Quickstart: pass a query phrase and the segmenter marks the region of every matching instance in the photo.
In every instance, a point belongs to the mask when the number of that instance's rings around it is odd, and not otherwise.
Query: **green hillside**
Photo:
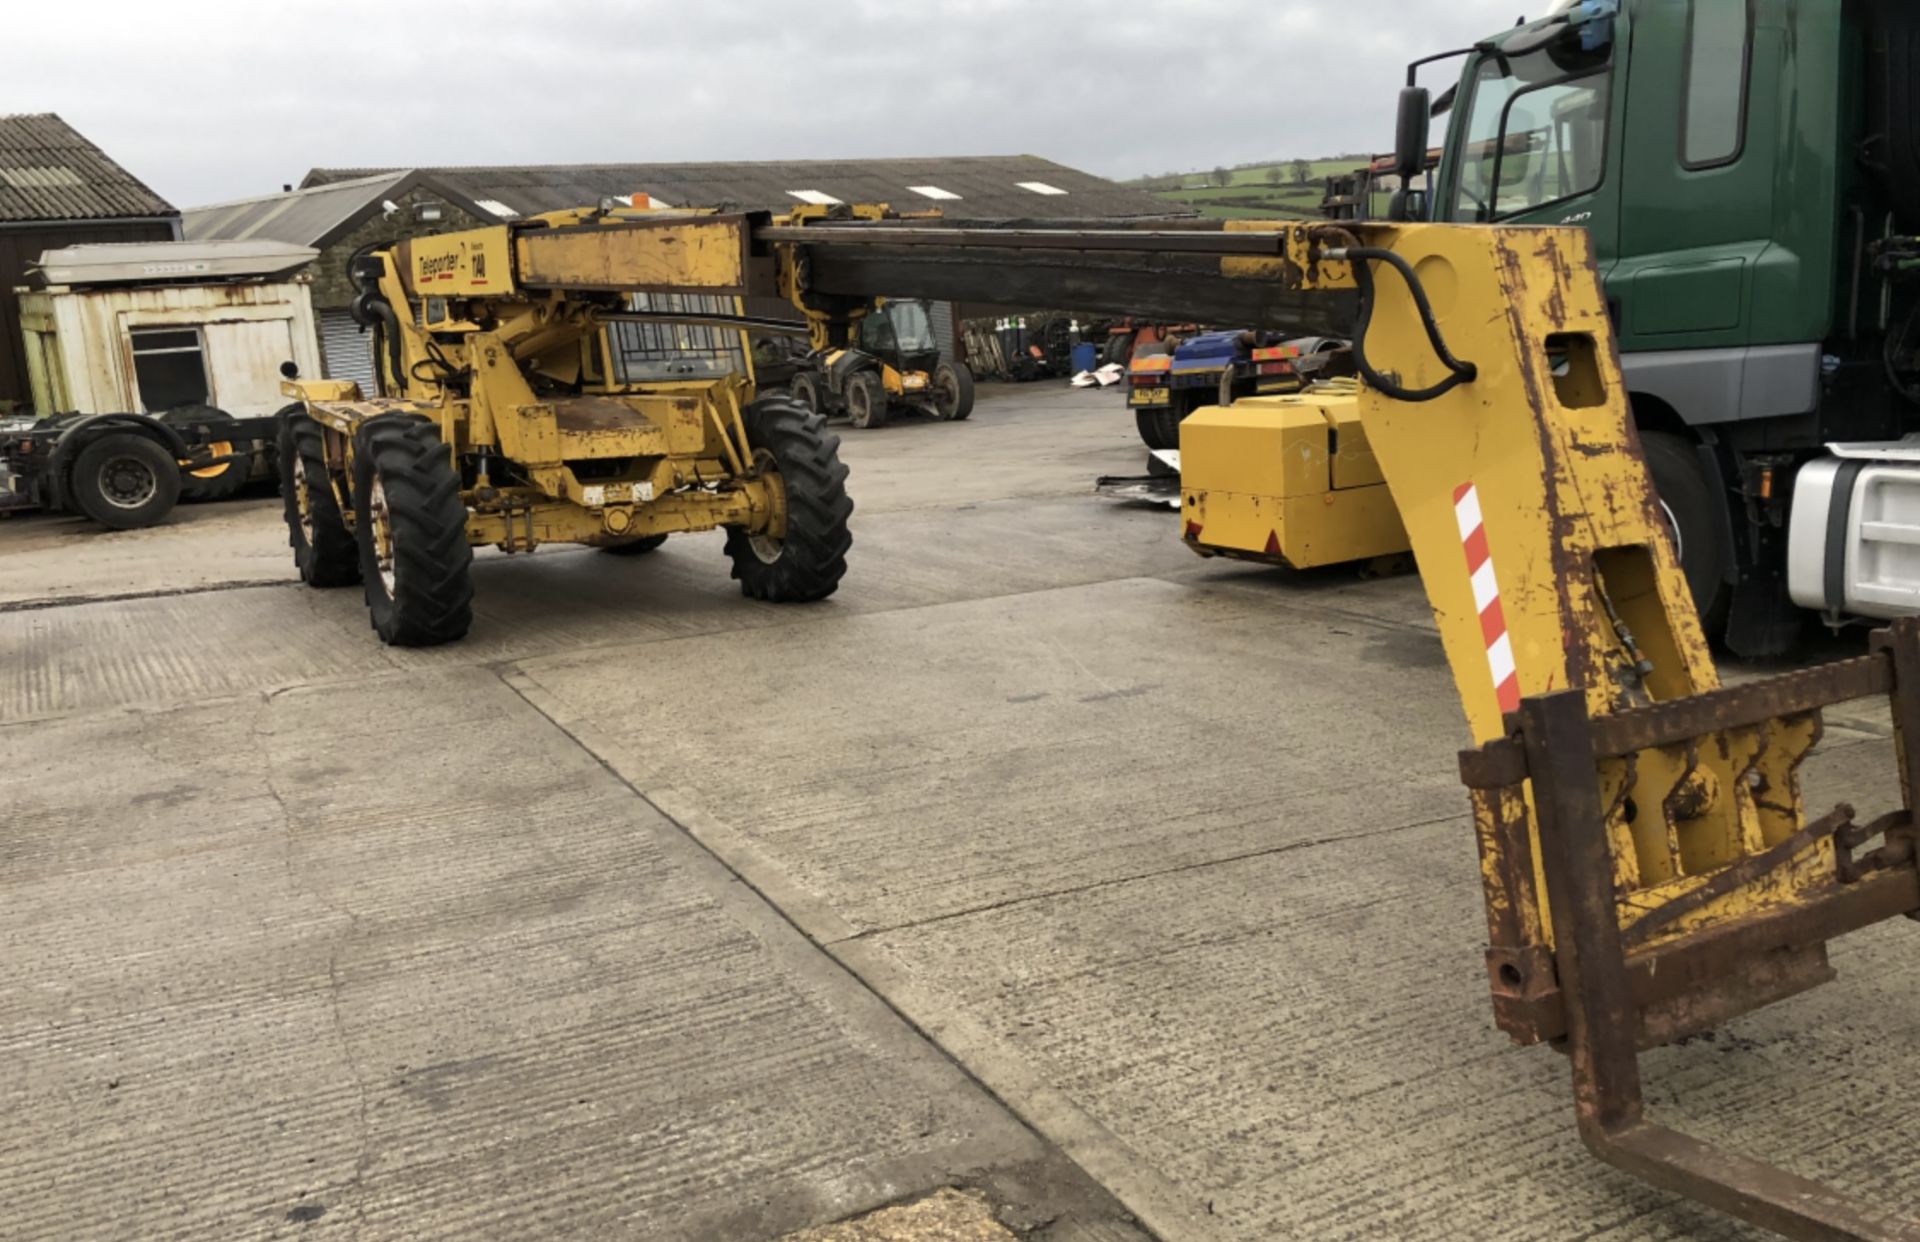
[[[1139,178],[1129,183],[1175,203],[1190,207],[1210,218],[1310,218],[1318,215],[1326,177],[1351,171],[1365,164],[1370,157],[1361,154],[1308,161],[1307,181],[1300,182],[1292,160]]]

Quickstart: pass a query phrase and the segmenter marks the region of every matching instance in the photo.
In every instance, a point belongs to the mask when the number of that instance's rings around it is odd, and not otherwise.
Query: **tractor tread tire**
[[[472,549],[466,537],[466,509],[460,481],[435,421],[409,414],[387,414],[367,420],[355,433],[354,475],[357,539],[371,625],[384,643],[395,646],[424,647],[455,641],[465,636],[472,623]],[[371,488],[377,476],[385,495],[393,548],[395,586],[390,596],[379,572],[371,510]]]
[[[284,514],[298,574],[308,586],[321,589],[349,586],[361,581],[360,554],[353,532],[347,528],[328,479],[321,426],[304,412],[304,407],[296,405],[281,410],[282,422],[278,446]],[[299,500],[293,491],[302,473],[305,477],[314,534],[310,545],[299,518]],[[296,458],[301,462],[300,472],[295,470]]]
[[[750,444],[772,455],[786,495],[787,526],[777,558],[769,563],[754,549],[752,536],[740,527],[727,528],[726,550],[744,596],[773,602],[812,602],[832,596],[847,569],[846,557],[852,541],[848,525],[854,505],[845,488],[848,470],[838,457],[839,436],[827,430],[822,417],[785,397],[776,395],[755,400],[744,413]]]
[[[143,529],[159,522],[173,509],[181,491],[180,472],[172,454],[156,440],[139,432],[115,431],[100,436],[80,451],[68,477],[67,490],[71,502],[96,523],[114,530]],[[121,456],[133,459],[152,473],[155,483],[154,493],[137,507],[123,507],[108,500],[99,483],[102,469]]]

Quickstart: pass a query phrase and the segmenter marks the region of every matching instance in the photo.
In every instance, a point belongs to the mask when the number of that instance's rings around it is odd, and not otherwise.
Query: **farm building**
[[[369,243],[484,225],[641,194],[664,206],[783,210],[800,203],[886,202],[901,210],[936,208],[955,218],[1116,219],[1159,217],[1182,211],[1148,194],[1033,156],[857,160],[393,169],[312,169],[298,186],[273,195],[191,209],[184,216],[185,235],[192,240],[271,239],[320,249],[312,288],[328,375],[367,382],[373,373],[367,343],[347,311],[354,294],[344,272],[349,255]],[[954,309],[943,304],[933,307],[936,333],[944,342],[953,340]],[[754,314],[784,316],[789,309],[781,304],[748,308]]]
[[[180,238],[180,218],[176,209],[57,116],[49,113],[0,116],[0,410],[29,403],[29,380],[16,289],[28,283],[27,271],[45,251],[89,243],[168,241]]]

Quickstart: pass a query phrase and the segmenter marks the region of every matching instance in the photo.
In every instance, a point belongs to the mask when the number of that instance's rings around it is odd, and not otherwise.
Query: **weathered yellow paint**
[[[1357,394],[1350,386],[1298,394],[1242,398],[1229,407],[1203,407],[1181,422],[1182,527],[1195,551],[1287,563],[1297,569],[1373,558],[1407,551],[1407,537],[1361,428]]]
[[[405,244],[410,261],[408,276],[412,293],[419,298],[466,298],[507,296],[514,292],[509,233],[505,225],[416,238]]]
[[[1605,305],[1584,231],[1552,228],[1460,228],[1355,226],[1363,242],[1396,250],[1420,274],[1453,354],[1476,365],[1477,379],[1426,403],[1403,403],[1363,388],[1361,418],[1405,523],[1474,739],[1500,737],[1503,727],[1454,507],[1455,489],[1471,482],[1478,494],[1522,695],[1577,688],[1595,717],[1716,688],[1714,665],[1633,432]],[[1754,730],[1731,730],[1692,749],[1647,752],[1597,765],[1602,805],[1607,808],[1622,922],[1696,884],[1713,871],[1793,832],[1803,816],[1795,770],[1814,738],[1810,722],[1780,722],[1762,745]],[[1382,265],[1367,354],[1411,387],[1443,377],[1402,280]],[[1832,877],[1832,846],[1824,841],[1787,866],[1677,922],[1664,939],[1785,902]],[[1490,910],[1513,897],[1500,856],[1483,852]],[[1475,798],[1483,842],[1492,841],[1493,799]],[[1643,678],[1620,634],[1625,628],[1654,669]],[[1522,923],[1551,931],[1541,909],[1522,911]]]
[[[745,219],[737,216],[704,216],[647,221],[627,219],[566,229],[523,231],[515,238],[518,281],[534,288],[699,291],[736,294],[745,292],[747,240]]]
[[[398,361],[378,351],[384,388],[407,397],[362,400],[355,386],[315,381],[289,382],[282,390],[305,401],[316,419],[340,435],[327,445],[342,467],[332,475],[337,490],[348,475],[354,431],[367,419],[392,412],[433,418],[451,453],[468,458],[477,484],[467,491],[470,541],[526,550],[551,541],[615,543],[644,535],[740,525],[753,532],[779,534],[784,512],[778,478],[746,469],[755,459],[737,410],[752,383],[745,375],[626,387],[607,373],[602,305],[558,287],[636,286],[656,277],[683,288],[739,281],[745,236],[739,218],[696,213],[559,212],[542,227],[506,226],[420,239],[386,252],[379,290],[398,311]],[[586,266],[533,279],[520,269],[513,240],[528,234],[589,240],[585,247],[534,248],[541,262],[584,262]],[[431,339],[418,325],[430,299],[453,298]],[[617,468],[575,472],[584,462],[625,462]]]

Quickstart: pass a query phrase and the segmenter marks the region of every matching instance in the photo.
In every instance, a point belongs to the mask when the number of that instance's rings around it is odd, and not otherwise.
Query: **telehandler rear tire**
[[[847,412],[851,424],[857,429],[876,429],[886,425],[889,414],[889,397],[881,377],[873,371],[866,371],[851,377],[846,381],[845,394]]]
[[[745,423],[758,467],[776,469],[785,494],[786,528],[783,536],[756,535],[736,526],[727,528],[726,549],[744,595],[773,602],[811,602],[831,596],[846,571],[846,555],[852,543],[848,523],[854,505],[844,489],[848,471],[838,458],[839,437],[826,429],[824,419],[783,395],[763,397],[746,407]]]
[[[466,511],[460,480],[435,422],[414,415],[390,414],[369,419],[355,432],[353,472],[356,534],[371,625],[384,643],[397,646],[429,646],[454,641],[466,635],[472,620],[472,550],[465,535]]]
[[[283,409],[278,448],[284,512],[297,569],[303,582],[316,589],[349,586],[360,581],[360,555],[353,533],[347,528],[330,485],[324,456],[322,428],[297,405]]]

